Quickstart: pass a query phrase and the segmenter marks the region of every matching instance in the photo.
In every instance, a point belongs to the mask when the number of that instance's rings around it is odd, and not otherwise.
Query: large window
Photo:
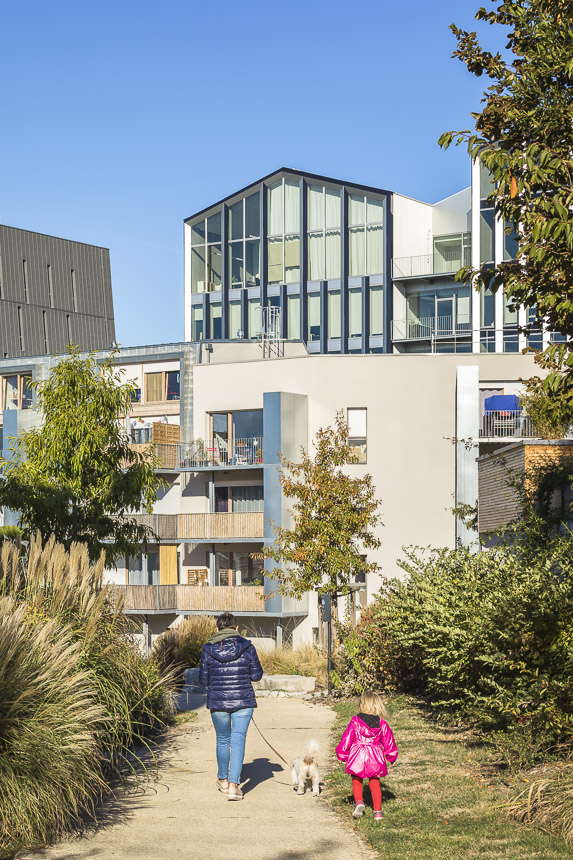
[[[318,280],[340,278],[341,254],[341,234],[340,230],[341,216],[340,192],[323,186],[309,185],[307,191],[308,257],[308,280]]]
[[[262,557],[255,556],[252,552],[246,551],[234,552],[216,552],[215,557],[215,584],[219,586],[240,586],[263,585],[264,569]]]
[[[160,402],[180,399],[180,371],[160,371],[158,372],[150,372],[144,374],[145,380],[145,396],[146,402]]]
[[[267,201],[268,207],[267,228],[268,236],[267,251],[268,255],[267,274],[267,284],[295,283],[300,281],[300,191],[299,182],[295,180],[283,179],[267,188]]]
[[[242,325],[241,301],[229,301],[229,336],[231,339],[244,337]]]
[[[260,286],[260,195],[258,191],[248,197],[238,201],[229,208],[229,261],[230,283],[233,288]]]
[[[360,337],[362,334],[362,289],[350,289],[348,295],[348,333],[349,337]]]
[[[218,212],[202,220],[191,226],[191,259],[192,293],[199,293],[207,291],[220,289],[222,281],[221,220],[221,212]]]
[[[367,408],[348,408],[347,413],[348,435],[349,445],[357,463],[366,463],[367,447]]]
[[[3,408],[6,410],[22,410],[32,408],[32,377],[28,374],[15,374],[3,377],[2,395],[3,397]]]
[[[495,249],[494,218],[494,209],[485,209],[480,211],[480,263],[482,264],[494,261]]]
[[[379,274],[384,272],[383,257],[383,210],[384,204],[382,200],[363,196],[350,194],[348,203],[349,276],[357,276]]]

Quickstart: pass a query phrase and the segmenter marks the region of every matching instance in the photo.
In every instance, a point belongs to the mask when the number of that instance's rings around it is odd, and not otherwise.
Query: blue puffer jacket
[[[250,641],[237,634],[215,643],[208,642],[203,646],[200,664],[200,683],[207,688],[207,708],[211,710],[232,712],[244,708],[257,707],[252,682],[261,680],[263,673],[256,650]]]

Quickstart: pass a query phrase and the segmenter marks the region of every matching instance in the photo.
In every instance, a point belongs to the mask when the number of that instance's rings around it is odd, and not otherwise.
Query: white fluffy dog
[[[308,743],[306,755],[297,759],[293,764],[292,773],[292,782],[294,787],[296,787],[298,796],[305,793],[307,782],[312,782],[313,796],[319,796],[320,792],[320,776],[318,766],[313,755],[319,750],[319,746],[316,741],[312,740]]]

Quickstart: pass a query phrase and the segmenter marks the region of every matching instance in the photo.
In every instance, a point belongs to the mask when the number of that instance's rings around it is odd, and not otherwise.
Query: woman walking
[[[256,703],[252,682],[261,680],[263,673],[256,650],[251,642],[238,634],[238,626],[232,613],[224,613],[216,619],[218,631],[203,647],[200,664],[200,682],[207,690],[207,704],[216,732],[216,747],[218,770],[216,783],[219,791],[226,793],[229,801],[242,800],[243,795],[239,787],[245,747],[246,734]]]

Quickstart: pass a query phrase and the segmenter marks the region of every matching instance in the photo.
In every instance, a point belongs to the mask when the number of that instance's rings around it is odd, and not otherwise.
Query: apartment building
[[[513,312],[501,292],[477,291],[455,280],[455,274],[463,265],[492,265],[516,256],[516,236],[495,214],[487,199],[492,189],[489,175],[477,161],[472,165],[470,186],[432,205],[394,192],[283,168],[189,217],[185,222],[185,337],[186,341],[257,340],[268,335],[279,341],[303,341],[310,354],[433,353],[518,353],[528,346],[541,349],[551,338],[537,319],[535,308]],[[529,325],[529,335],[518,329]]]
[[[262,343],[184,343],[122,349],[116,361],[138,390],[129,415],[125,416],[125,430],[138,450],[154,449],[163,483],[153,514],[137,514],[159,536],[144,555],[121,560],[106,576],[125,597],[125,606],[145,632],[146,642],[185,615],[233,611],[252,634],[275,641],[313,641],[320,636],[321,622],[316,593],[297,601],[277,594],[270,564],[263,561],[262,548],[273,540],[272,523],[285,526],[291,522],[287,500],[282,497],[279,479],[279,452],[296,461],[301,447],[310,448],[317,429],[331,424],[338,409],[345,412],[358,461],[347,468],[355,475],[371,472],[381,504],[380,548],[370,554],[382,571],[357,582],[354,600],[358,609],[371,599],[385,577],[402,576],[403,546],[455,546],[458,541],[469,545],[477,538],[451,512],[457,502],[476,503],[478,488],[477,455],[535,433],[526,422],[510,422],[505,413],[493,422],[486,398],[515,396],[534,366],[531,356],[507,354],[310,355],[302,342],[285,343],[281,356],[264,357]],[[38,357],[34,359],[0,360],[0,381],[4,391],[15,376],[44,377],[55,358]],[[40,420],[34,407],[4,410],[4,435],[12,435]]]
[[[115,341],[115,331],[109,253],[108,249],[0,225],[0,358],[57,354],[65,351],[68,344],[73,343],[85,350],[106,348]]]

